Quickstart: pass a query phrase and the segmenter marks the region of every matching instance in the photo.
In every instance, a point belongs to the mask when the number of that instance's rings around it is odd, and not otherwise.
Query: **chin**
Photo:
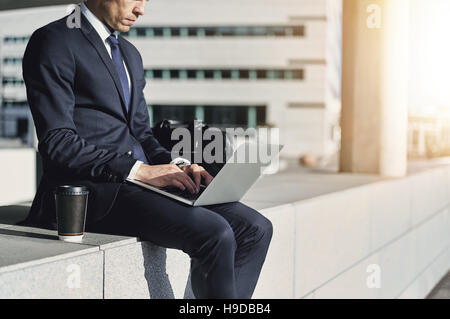
[[[120,26],[117,26],[116,30],[123,33],[128,32],[130,30],[130,26],[122,25],[118,25]]]

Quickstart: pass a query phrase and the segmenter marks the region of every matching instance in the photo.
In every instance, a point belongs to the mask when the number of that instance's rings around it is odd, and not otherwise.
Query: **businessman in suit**
[[[179,249],[191,256],[191,279],[193,291],[197,298],[251,298],[267,253],[272,235],[272,223],[256,211],[238,202],[200,207],[191,207],[127,182],[127,177],[156,186],[175,186],[193,193],[198,192],[201,178],[208,185],[213,178],[202,167],[180,159],[173,159],[170,153],[159,144],[152,134],[143,90],[146,84],[141,56],[135,47],[118,33],[127,31],[145,11],[146,0],[88,0],[80,5],[81,23],[80,28],[69,28],[67,22],[68,16],[53,22],[35,31],[31,37],[25,52],[23,62],[23,75],[27,90],[27,95],[39,139],[38,149],[43,162],[44,173],[25,224],[56,229],[53,189],[60,184],[85,185],[90,190],[86,223],[86,231],[135,236],[163,247]]]

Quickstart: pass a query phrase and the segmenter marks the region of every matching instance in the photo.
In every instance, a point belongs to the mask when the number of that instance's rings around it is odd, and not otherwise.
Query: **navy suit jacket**
[[[87,223],[92,223],[99,220],[108,213],[114,202],[116,195],[136,161],[131,153],[133,143],[140,143],[150,164],[168,164],[171,160],[171,154],[159,144],[152,134],[146,103],[143,92],[146,83],[141,55],[133,45],[121,36],[118,37],[124,59],[128,69],[132,86],[129,112],[126,112],[125,103],[118,74],[101,38],[82,13],[81,18],[81,28],[67,28],[66,17],[51,23],[35,31],[30,38],[23,59],[23,76],[26,86],[28,102],[31,110],[39,141],[38,150],[43,162],[43,176],[41,180],[28,217],[23,224],[55,228],[56,222],[53,190],[58,185],[64,184],[83,185],[89,188]]]

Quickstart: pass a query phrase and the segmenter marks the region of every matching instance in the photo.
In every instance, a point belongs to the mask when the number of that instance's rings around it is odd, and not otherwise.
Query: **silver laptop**
[[[216,176],[208,186],[201,185],[199,193],[193,194],[186,190],[184,191],[174,187],[159,188],[139,181],[131,180],[127,180],[130,182],[166,196],[192,206],[199,206],[217,204],[239,201],[257,180],[261,175],[265,167],[276,158],[284,145],[266,145],[272,151],[267,157],[264,163],[260,161],[259,156],[255,156],[259,150],[257,143],[245,142],[235,149],[233,154]]]

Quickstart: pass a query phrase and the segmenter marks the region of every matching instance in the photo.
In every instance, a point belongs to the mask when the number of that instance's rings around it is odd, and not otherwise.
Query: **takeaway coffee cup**
[[[89,190],[83,186],[60,185],[54,190],[56,213],[58,236],[60,240],[71,242],[81,242],[84,234],[85,223]]]

